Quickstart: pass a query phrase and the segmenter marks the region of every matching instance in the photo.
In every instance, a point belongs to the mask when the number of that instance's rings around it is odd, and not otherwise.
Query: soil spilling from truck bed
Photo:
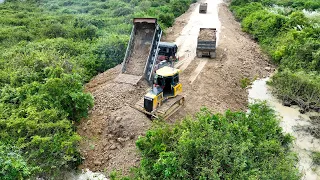
[[[119,65],[97,76],[86,85],[86,90],[93,94],[95,102],[93,109],[90,112],[89,118],[82,120],[78,127],[78,132],[83,139],[82,140],[80,146],[82,156],[85,158],[83,164],[78,168],[83,169],[89,168],[92,171],[102,171],[106,170],[109,174],[114,169],[118,170],[123,169],[126,174],[130,168],[139,162],[139,157],[136,153],[135,142],[139,135],[143,135],[150,126],[151,122],[146,116],[130,107],[143,97],[148,86],[144,81],[139,82],[137,86],[129,84],[113,82],[114,80],[120,72],[121,66]]]
[[[144,68],[148,59],[149,54],[155,30],[155,26],[156,25],[152,24],[141,23],[136,25],[135,37],[133,41],[131,53],[128,58],[125,73],[128,74],[134,75],[141,76],[144,74]]]
[[[195,45],[197,41],[197,33],[199,30],[199,24],[187,24],[193,19],[200,19],[207,16],[218,16],[218,2],[207,0],[208,6],[208,10],[207,14],[198,14],[199,3],[193,4],[187,12],[176,19],[174,27],[169,28],[167,35],[163,39],[170,40],[179,38],[178,48],[180,48],[180,54],[182,59],[188,56],[191,61],[182,61],[181,66],[185,67],[180,76],[180,81],[183,86],[183,92],[186,97],[185,106],[172,117],[169,121],[175,121],[188,115],[194,115],[202,106],[206,106],[215,112],[222,112],[228,109],[237,110],[246,109],[248,95],[245,89],[240,88],[240,80],[245,77],[252,79],[256,76],[260,77],[267,76],[269,72],[273,70],[273,67],[270,68],[266,58],[261,52],[258,45],[246,34],[242,32],[239,23],[235,21],[232,14],[224,4],[219,7],[219,18],[223,27],[217,27],[217,30],[221,29],[216,59],[195,58]],[[90,112],[89,118],[81,121],[78,127],[78,133],[83,137],[80,147],[81,153],[84,158],[83,164],[78,168],[83,169],[88,168],[93,171],[100,171],[108,174],[113,170],[122,170],[124,174],[128,174],[131,167],[138,165],[140,159],[135,146],[135,142],[140,135],[144,135],[146,131],[151,125],[151,121],[142,113],[130,107],[141,99],[149,87],[143,82],[139,82],[137,86],[128,84],[118,83],[112,80],[120,73],[120,65],[93,78],[86,86],[86,90],[92,93],[95,99],[95,106]],[[133,74],[139,74],[144,67],[144,65],[131,64],[128,70]],[[211,27],[211,21],[205,21],[203,25],[208,25],[205,27]],[[188,31],[196,35],[188,35]],[[204,65],[203,60],[208,62]]]
[[[207,29],[203,29],[205,30],[200,31],[198,38],[198,40],[204,40],[202,41],[209,40],[216,40],[216,37],[215,30]]]

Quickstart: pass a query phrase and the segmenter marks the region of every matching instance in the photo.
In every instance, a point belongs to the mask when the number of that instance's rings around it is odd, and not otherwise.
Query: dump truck
[[[133,18],[133,26],[124,59],[122,64],[122,68],[121,72],[115,80],[116,82],[127,83],[136,85],[143,77],[152,87],[141,100],[131,107],[132,107],[146,114],[151,118],[160,117],[167,118],[179,109],[184,103],[184,97],[180,95],[182,91],[182,86],[179,79],[180,70],[173,67],[173,62],[177,59],[176,55],[177,51],[177,47],[175,44],[166,42],[160,42],[162,31],[155,18]]]
[[[150,119],[159,118],[167,119],[174,113],[180,109],[184,104],[184,96],[181,95],[182,91],[182,85],[179,80],[179,76],[181,71],[178,69],[174,68],[174,62],[178,61],[177,52],[178,48],[176,44],[168,42],[160,42],[158,48],[157,59],[153,68],[154,71],[152,75],[152,86],[143,98],[135,104],[134,108],[146,114]]]
[[[147,80],[151,85],[152,81],[153,69],[155,65],[157,58],[157,54],[160,40],[162,35],[162,31],[160,27],[157,22],[157,18],[133,18],[133,27],[131,32],[130,39],[128,43],[126,53],[122,65],[122,72],[116,79],[116,81],[126,83],[132,84],[136,84],[143,78]]]
[[[207,3],[200,3],[199,9],[199,13],[207,13]]]
[[[200,57],[207,56],[211,58],[215,58],[216,56],[216,28],[200,28],[198,37],[197,42],[197,47],[196,51],[197,57],[202,58]]]

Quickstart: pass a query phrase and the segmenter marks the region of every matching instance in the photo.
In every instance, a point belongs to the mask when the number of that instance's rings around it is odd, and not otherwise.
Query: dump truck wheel
[[[197,56],[198,58],[202,58],[202,52],[197,52]]]
[[[216,53],[214,52],[212,53],[210,53],[210,57],[212,58],[216,58]]]

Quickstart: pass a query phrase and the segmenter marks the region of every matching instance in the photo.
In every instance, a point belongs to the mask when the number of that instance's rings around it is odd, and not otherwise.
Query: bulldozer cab
[[[164,59],[169,60],[170,58],[170,57],[175,60],[176,58],[177,49],[178,49],[176,44],[167,42],[160,42],[159,45],[159,51],[158,56],[162,56],[164,57],[163,61]]]
[[[134,108],[146,114],[152,119],[153,118],[161,117],[165,119],[172,115],[175,112],[184,104],[184,97],[180,95],[182,92],[182,86],[179,80],[179,76],[180,70],[172,67],[165,66],[157,70],[154,77],[154,81],[152,89],[148,91],[144,98],[135,105]]]
[[[180,70],[178,69],[173,68],[169,67],[164,67],[156,71],[156,74],[154,80],[154,84],[160,86],[163,90],[163,96],[166,97],[173,97],[177,95],[175,87],[179,84],[179,74]]]

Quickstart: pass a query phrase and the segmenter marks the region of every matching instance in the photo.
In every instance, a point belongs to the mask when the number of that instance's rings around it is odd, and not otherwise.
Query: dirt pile
[[[83,169],[88,168],[93,171],[105,170],[110,173],[113,169],[124,169],[126,174],[130,167],[136,165],[139,159],[135,151],[135,142],[139,135],[143,135],[150,125],[150,120],[143,114],[131,108],[130,105],[132,105],[139,100],[144,95],[148,85],[143,82],[139,82],[137,86],[121,83],[116,83],[112,80],[120,73],[120,65],[97,76],[90,82],[86,86],[86,90],[93,94],[95,101],[95,106],[90,112],[89,118],[81,122],[78,127],[78,132],[83,139],[80,145],[81,153],[85,159],[83,164],[78,168]]]
[[[215,41],[216,39],[216,30],[210,29],[204,29],[199,32],[198,40],[207,41]]]
[[[148,59],[148,57],[152,43],[153,37],[155,30],[155,26],[152,24],[148,24],[144,25],[136,25],[136,32],[133,44],[132,43],[133,48],[131,51],[131,53],[128,58],[125,73],[140,76],[142,76],[144,72],[143,72],[146,62]]]

